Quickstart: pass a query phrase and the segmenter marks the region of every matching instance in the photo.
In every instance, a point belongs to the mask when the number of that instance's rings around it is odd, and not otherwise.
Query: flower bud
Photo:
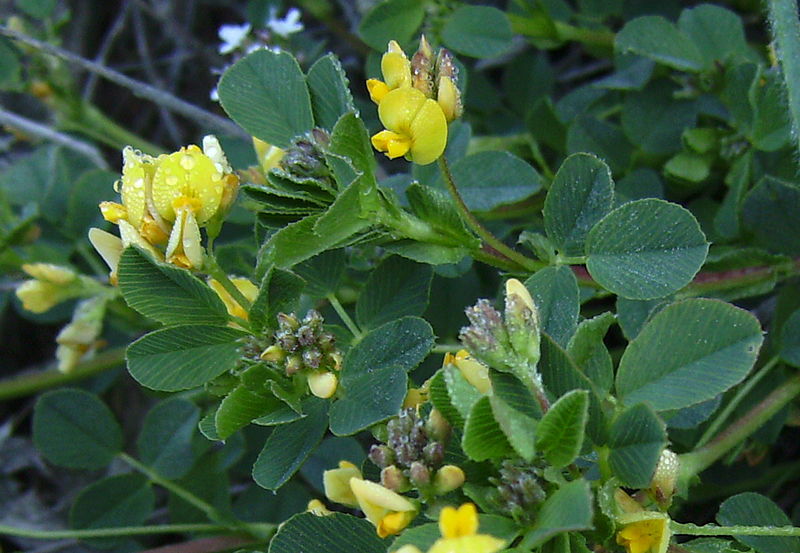
[[[489,375],[489,369],[484,365],[469,355],[468,351],[462,349],[454,355],[448,354],[445,359],[445,364],[449,363],[454,365],[465,379],[482,394],[486,395],[490,393],[492,389],[492,385]]]
[[[650,485],[650,489],[659,504],[669,504],[674,493],[677,479],[680,467],[680,462],[678,457],[675,453],[668,449],[664,449],[661,454],[659,461]]]
[[[381,485],[390,490],[397,492],[403,492],[409,490],[409,481],[400,469],[394,465],[390,465],[383,468],[380,473]]]
[[[423,448],[422,455],[423,459],[432,467],[436,467],[440,465],[444,458],[444,446],[439,442],[430,442]]]
[[[465,475],[462,469],[454,465],[445,465],[438,470],[434,478],[434,490],[437,495],[445,494],[462,486],[465,480]]]
[[[423,34],[420,39],[419,47],[417,51],[412,57],[410,64],[412,80],[412,86],[422,92],[429,98],[433,96],[433,50]]]
[[[66,373],[74,369],[80,359],[94,347],[102,329],[102,325],[106,307],[106,298],[98,296],[85,300],[78,304],[73,315],[71,322],[61,330],[56,339],[59,345],[56,354],[59,370]]]
[[[441,413],[441,412],[436,409],[432,409],[428,416],[425,428],[430,437],[440,442],[446,442],[450,436],[451,426]]]
[[[311,513],[317,516],[325,516],[332,515],[334,511],[330,511],[319,499],[313,499],[308,502],[307,506],[306,511]]]
[[[336,391],[338,384],[338,380],[335,374],[325,371],[309,373],[308,380],[308,385],[311,392],[314,396],[324,399],[330,398]]]
[[[299,371],[303,366],[302,360],[301,356],[297,355],[293,355],[288,357],[286,361],[285,372],[287,376],[291,376]]]
[[[373,445],[370,449],[369,456],[370,460],[377,466],[383,469],[394,463],[394,452],[387,445]]]
[[[509,279],[506,283],[505,308],[505,321],[511,345],[515,352],[533,366],[537,365],[540,355],[540,328],[538,311],[527,288],[518,279]]]
[[[278,345],[271,345],[262,352],[259,357],[263,360],[276,363],[280,363],[282,361],[286,358],[286,351]]]
[[[418,461],[414,461],[409,468],[409,478],[413,485],[419,488],[429,485],[431,481],[430,469],[422,463]]]

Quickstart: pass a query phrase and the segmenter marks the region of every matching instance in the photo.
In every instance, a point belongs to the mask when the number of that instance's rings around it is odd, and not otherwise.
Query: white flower
[[[277,35],[285,38],[294,33],[300,32],[304,29],[304,25],[300,21],[301,12],[296,8],[291,8],[283,19],[277,18],[277,11],[274,7],[270,9],[269,18],[264,25]]]
[[[222,42],[218,48],[218,52],[223,55],[231,52],[240,47],[251,30],[251,26],[248,22],[242,25],[226,24],[219,27],[218,35]]]

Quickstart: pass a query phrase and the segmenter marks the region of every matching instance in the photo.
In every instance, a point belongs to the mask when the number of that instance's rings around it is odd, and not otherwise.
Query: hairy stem
[[[719,526],[712,524],[701,526],[693,524],[687,524],[671,521],[670,526],[673,534],[701,536],[718,536],[722,535],[733,536],[739,535],[762,536],[800,536],[800,528],[790,526],[778,527],[746,526]]]
[[[497,238],[487,229],[481,223],[469,209],[459,192],[454,181],[453,176],[445,157],[441,156],[439,160],[439,167],[448,190],[455,202],[456,206],[470,228],[491,248],[526,271],[532,272],[544,267],[543,263],[527,257],[509,247]]]

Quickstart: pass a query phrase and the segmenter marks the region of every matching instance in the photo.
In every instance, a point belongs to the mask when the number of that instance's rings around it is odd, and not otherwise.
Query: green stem
[[[439,157],[439,167],[448,190],[455,201],[458,209],[471,229],[490,247],[526,271],[533,272],[546,266],[540,262],[527,257],[509,247],[497,238],[486,229],[469,209],[459,192],[455,184],[452,173],[444,156]]]
[[[219,265],[211,251],[206,255],[204,263],[204,268],[212,278],[221,284],[222,286],[231,296],[245,311],[249,312],[252,304],[236,286],[230,279],[227,274]]]
[[[680,462],[680,472],[679,481],[684,484],[691,478],[704,470],[719,459],[739,443],[752,434],[800,393],[800,375],[794,375],[777,388],[765,398],[706,445],[694,451],[679,456]]]
[[[798,133],[800,129],[800,20],[798,20],[798,8],[796,0],[768,0],[767,5],[767,10],[774,42],[776,54],[781,64],[786,87],[790,115],[794,131],[795,141],[800,140]],[[800,149],[800,144],[796,143],[796,148]]]
[[[778,362],[779,358],[776,356],[771,359],[749,380],[738,390],[736,394],[708,427],[698,441],[694,448],[699,448],[703,446],[719,431],[722,426],[733,413],[745,397],[747,397],[752,390],[769,372]]]
[[[113,148],[121,150],[124,146],[129,145],[144,152],[155,156],[165,152],[164,149],[150,142],[131,132],[108,117],[92,104],[84,103],[77,109],[75,114],[64,118],[59,122],[62,129],[80,132],[92,138]]]
[[[587,45],[613,49],[615,37],[614,33],[605,29],[597,30],[580,27],[575,26],[558,21],[553,21],[558,37],[562,40],[566,40],[579,42]]]
[[[431,352],[435,354],[454,353],[464,348],[460,343],[455,343],[453,344],[441,344],[435,345]]]
[[[356,341],[360,340],[363,334],[334,294],[332,292],[326,296],[331,305],[350,332],[352,333]]]
[[[762,536],[800,536],[800,527],[785,526],[781,527],[743,526],[719,526],[711,524],[702,526],[689,523],[679,523],[671,520],[670,525],[673,534],[701,536],[717,536],[721,535],[734,536],[739,535]]]
[[[52,388],[84,379],[109,369],[120,365],[124,362],[125,348],[115,348],[99,354],[92,359],[81,363],[72,371],[64,373],[55,369],[27,374],[0,381],[0,400],[4,400],[31,395],[40,391]]]
[[[39,530],[22,528],[6,525],[0,525],[0,535],[14,536],[27,538],[51,540],[60,539],[82,539],[145,535],[196,533],[228,533],[239,531],[223,524],[209,524],[198,523],[194,524],[173,524],[142,526],[135,526],[93,529],[77,530]],[[251,524],[254,530],[258,530],[260,535],[274,530],[274,525],[266,523]]]
[[[147,466],[122,451],[117,456],[130,466],[145,475],[154,483],[165,488],[204,513],[212,521],[223,524],[227,524],[226,528],[231,528],[231,523],[236,527],[241,527],[243,523],[236,521],[232,521],[230,517],[225,515],[215,507],[174,482],[164,478]]]

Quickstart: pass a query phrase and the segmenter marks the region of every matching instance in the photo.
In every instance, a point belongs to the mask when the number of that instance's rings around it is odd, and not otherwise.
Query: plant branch
[[[701,536],[717,536],[721,535],[734,536],[738,535],[761,536],[800,536],[800,527],[784,526],[783,527],[763,526],[719,526],[712,524],[701,526],[689,523],[685,524],[671,521],[670,526],[673,534]]]
[[[759,403],[732,424],[706,445],[694,451],[680,455],[680,472],[679,481],[685,484],[691,478],[704,470],[719,459],[739,443],[748,437],[797,396],[800,392],[800,375],[794,375],[777,388]]]
[[[457,188],[448,164],[443,155],[439,159],[439,167],[448,190],[455,202],[458,209],[471,229],[491,248],[526,271],[532,272],[544,267],[543,263],[527,257],[509,247],[497,238],[487,229],[482,224],[469,209],[459,192]]]
[[[48,126],[8,111],[0,107],[0,124],[15,128],[27,134],[51,141],[75,152],[82,154],[88,158],[99,167],[105,169],[110,168],[101,153],[94,145],[84,142],[66,134],[57,131]]]
[[[148,84],[128,77],[114,70],[45,42],[33,38],[4,26],[0,26],[0,34],[79,66],[116,84],[129,89],[134,95],[144,98],[193,120],[200,125],[231,135],[244,137],[248,135],[237,125],[226,119],[183,100],[166,91],[159,89]]]
[[[55,369],[29,373],[0,381],[0,400],[5,400],[13,398],[27,396],[48,389],[84,379],[124,363],[125,348],[115,348],[101,353],[92,359],[82,362],[73,370],[67,373],[62,372]]]
[[[231,280],[223,269],[221,268],[213,254],[208,254],[205,259],[205,269],[212,278],[218,282],[245,311],[249,312],[252,303],[239,289]],[[209,245],[209,250],[212,248]]]
[[[357,341],[361,338],[363,334],[334,294],[330,293],[326,297],[331,305],[345,325]]]
[[[5,535],[36,539],[52,540],[57,539],[82,539],[161,534],[198,533],[232,532],[230,526],[219,524],[175,524],[89,529],[77,530],[41,530],[22,528],[6,525],[0,525],[0,535]],[[272,525],[262,524],[265,528]]]

